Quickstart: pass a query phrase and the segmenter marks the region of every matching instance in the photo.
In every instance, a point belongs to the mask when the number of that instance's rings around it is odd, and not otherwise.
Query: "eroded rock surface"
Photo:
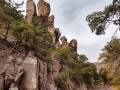
[[[38,16],[44,16],[48,17],[50,13],[50,4],[46,2],[43,0],[39,0],[37,7],[38,5]]]
[[[37,57],[33,57],[32,55],[28,55],[25,59],[23,63],[23,67],[25,71],[25,73],[22,79],[22,85],[21,86],[22,90],[38,90],[38,77],[39,73],[38,75],[38,68],[39,70],[38,66],[38,62]]]
[[[69,45],[71,49],[71,50],[76,51],[77,51],[77,40],[76,39],[72,39],[69,44]]]
[[[49,17],[48,18],[49,27],[54,27],[54,15],[52,15]]]
[[[60,38],[61,42],[62,42],[61,46],[62,48],[66,48],[69,47],[69,43],[67,42],[67,38],[64,36]]]
[[[57,48],[59,48],[60,47],[59,38],[61,35],[59,28],[51,27],[53,28],[49,28],[49,31],[52,37],[53,42],[51,43]]]
[[[33,17],[37,16],[36,7],[36,6],[33,0],[27,0],[26,9],[27,9],[26,12],[26,19],[30,24],[31,22],[33,18]]]

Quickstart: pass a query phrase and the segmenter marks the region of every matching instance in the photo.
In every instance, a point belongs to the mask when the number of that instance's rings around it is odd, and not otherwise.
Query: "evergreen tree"
[[[111,23],[112,23],[117,26],[118,26],[118,29],[116,30],[120,30],[120,2],[116,0],[113,0],[113,4],[110,5],[104,8],[106,9],[102,10],[104,11],[94,12],[86,17],[86,21],[88,22],[89,27],[90,27],[92,32],[94,32],[98,35],[105,34],[106,27],[107,28],[110,24]]]

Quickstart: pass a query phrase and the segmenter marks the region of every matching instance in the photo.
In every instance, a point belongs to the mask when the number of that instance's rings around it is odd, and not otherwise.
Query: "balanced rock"
[[[69,43],[67,42],[67,38],[64,36],[60,38],[61,42],[62,42],[61,46],[62,48],[66,48],[69,47]]]
[[[26,12],[27,12],[26,16],[26,20],[30,23],[31,23],[33,17],[36,16],[37,16],[36,7],[36,6],[33,0],[27,0],[26,9],[27,9]]]
[[[76,39],[72,39],[69,44],[69,45],[71,49],[71,50],[76,51],[77,51],[77,40]]]
[[[50,13],[50,4],[46,2],[43,0],[39,0],[38,5],[38,16],[47,16],[48,17]]]

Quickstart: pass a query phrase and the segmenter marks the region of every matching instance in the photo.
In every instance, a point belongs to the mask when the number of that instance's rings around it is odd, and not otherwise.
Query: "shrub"
[[[68,76],[65,72],[64,74],[59,74],[57,78],[55,78],[55,83],[58,89],[59,87],[60,89],[61,90],[67,90],[67,80]]]

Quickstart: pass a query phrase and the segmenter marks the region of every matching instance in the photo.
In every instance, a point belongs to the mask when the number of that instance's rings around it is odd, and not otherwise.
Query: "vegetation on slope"
[[[68,69],[66,72],[60,73],[56,79],[55,80],[57,86],[62,90],[66,90],[66,86],[67,78],[70,78],[70,80],[74,81],[79,87],[83,82],[87,84],[88,87],[92,86],[93,78],[95,80],[99,79],[97,77],[96,68],[93,64],[87,61],[89,59],[84,55],[79,55],[75,52],[71,51],[70,50],[69,48],[63,49],[54,50],[52,47],[51,42],[52,39],[50,34],[48,31],[48,24],[47,22],[43,22],[40,17],[34,17],[31,24],[27,23],[22,14],[20,13],[23,11],[18,10],[20,6],[24,3],[18,4],[17,3],[10,1],[12,0],[5,1],[7,0],[0,0],[0,13],[1,11],[0,18],[0,37],[1,41],[7,44],[8,43],[13,44],[9,47],[14,48],[13,50],[21,51],[21,48],[24,49],[26,54],[30,51],[34,51],[37,57],[41,59],[42,60],[50,62],[51,58],[57,58],[61,64],[61,65],[65,65],[69,68]]]

